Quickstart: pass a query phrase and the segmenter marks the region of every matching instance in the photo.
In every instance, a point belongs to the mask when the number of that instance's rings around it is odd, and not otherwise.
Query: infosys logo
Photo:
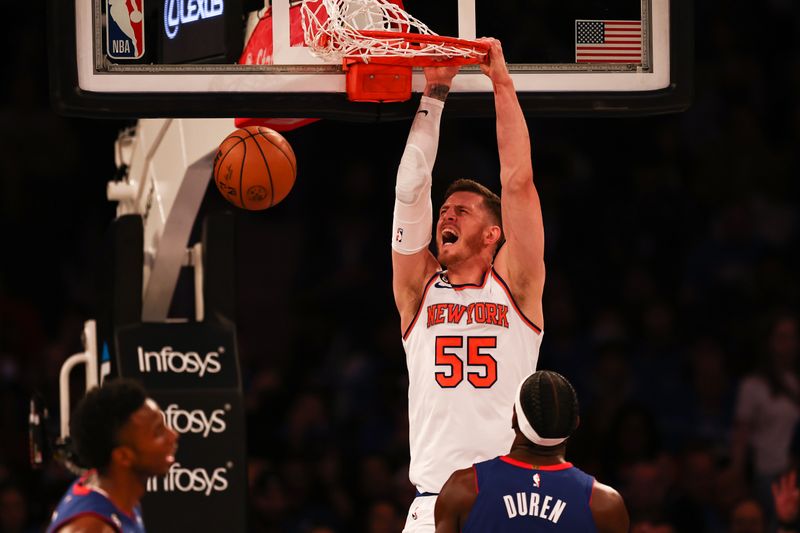
[[[201,378],[208,374],[214,374],[219,373],[222,367],[219,357],[225,352],[224,347],[219,347],[216,351],[212,351],[202,355],[195,351],[182,352],[176,351],[170,346],[165,346],[159,351],[145,351],[142,346],[137,347],[139,371],[143,373],[155,372],[160,373],[196,374]]]
[[[148,479],[146,486],[147,492],[165,492],[202,493],[208,496],[215,492],[222,492],[228,489],[229,483],[227,478],[228,468],[232,467],[232,463],[228,463],[227,468],[220,467],[210,471],[201,467],[192,469],[182,467],[177,461],[170,468],[167,474],[162,478],[159,484],[159,477],[152,477]]]
[[[188,410],[180,408],[178,404],[173,403],[167,406],[162,412],[166,426],[181,434],[202,434],[203,438],[207,438],[212,433],[217,434],[222,433],[227,429],[225,418],[225,414],[231,410],[231,404],[225,404],[223,409],[216,409],[208,413],[200,409]]]

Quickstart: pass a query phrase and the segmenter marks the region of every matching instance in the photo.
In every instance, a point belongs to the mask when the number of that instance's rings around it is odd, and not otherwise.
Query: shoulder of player
[[[454,471],[442,488],[438,499],[444,499],[446,503],[460,507],[466,504],[471,506],[477,494],[475,471],[473,467],[466,468]]]
[[[57,533],[117,533],[117,530],[98,516],[93,514],[84,514],[72,520],[57,530]]]
[[[460,531],[470,512],[477,496],[475,488],[475,475],[472,467],[453,472],[442,488],[435,502],[434,515],[437,533],[445,532],[450,533]]]
[[[593,487],[590,507],[598,529],[599,533],[608,533],[627,532],[629,528],[629,516],[623,500],[620,494],[614,488],[596,481]]]

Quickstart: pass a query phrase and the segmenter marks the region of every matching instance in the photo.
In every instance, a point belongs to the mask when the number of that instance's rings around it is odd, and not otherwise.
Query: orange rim
[[[474,51],[480,53],[482,57],[464,57],[460,56],[452,57],[442,53],[438,53],[414,56],[381,56],[369,57],[369,63],[405,66],[452,66],[483,63],[483,55],[488,53],[490,45],[482,42],[451,37],[388,31],[372,30],[360,30],[359,34],[367,38],[380,39],[388,41],[389,47],[398,51],[415,50],[421,50],[424,44],[447,45],[466,51]],[[348,55],[344,62],[364,61],[360,56]],[[369,52],[365,49],[365,55],[369,56]]]

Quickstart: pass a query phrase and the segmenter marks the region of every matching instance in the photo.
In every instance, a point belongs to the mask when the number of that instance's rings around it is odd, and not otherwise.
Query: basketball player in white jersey
[[[534,186],[528,129],[498,40],[485,39],[491,46],[482,70],[493,82],[502,192],[501,198],[472,180],[457,180],[450,188],[439,211],[435,234],[438,257],[429,252],[432,226],[431,175],[437,151],[440,119],[444,103],[457,67],[426,68],[426,86],[398,169],[393,234],[393,291],[400,316],[409,373],[410,477],[418,492],[409,512],[404,532],[433,532],[435,496],[453,471],[505,453],[515,437],[506,417],[519,383],[535,371],[543,324],[542,295],[545,276],[543,226],[539,197]]]

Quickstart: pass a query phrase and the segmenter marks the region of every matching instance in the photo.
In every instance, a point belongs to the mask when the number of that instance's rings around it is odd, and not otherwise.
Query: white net
[[[302,23],[306,45],[310,48],[313,54],[329,61],[340,61],[344,58],[357,58],[367,63],[372,58],[424,57],[437,58],[460,58],[479,59],[485,55],[484,51],[450,42],[427,42],[423,36],[440,37],[423,23],[389,0],[304,0],[302,6]],[[407,35],[395,37],[388,33],[374,35],[369,32],[392,32]],[[409,39],[407,34],[413,34],[419,39]]]

